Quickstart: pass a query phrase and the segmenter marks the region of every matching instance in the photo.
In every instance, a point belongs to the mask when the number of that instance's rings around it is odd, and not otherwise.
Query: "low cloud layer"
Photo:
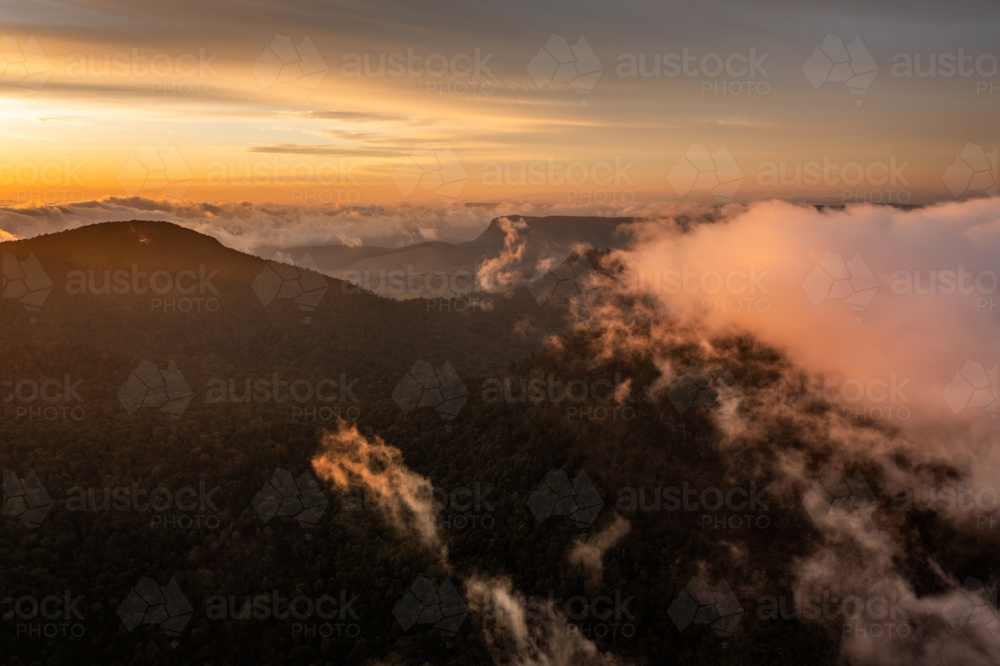
[[[980,519],[997,519],[996,490],[1000,473],[996,413],[1000,300],[996,279],[1000,266],[1000,209],[994,201],[980,200],[913,210],[866,206],[824,211],[776,202],[759,204],[704,225],[688,226],[669,216],[634,224],[635,245],[611,254],[615,280],[603,280],[608,296],[597,309],[606,355],[641,352],[662,373],[644,398],[664,403],[683,382],[713,389],[710,412],[719,428],[721,448],[740,461],[742,472],[773,479],[769,491],[786,507],[810,512],[818,537],[809,555],[792,563],[792,586],[798,606],[809,596],[879,602],[845,621],[841,649],[855,664],[997,663],[996,604],[965,572],[947,570],[955,554],[921,551],[907,534],[905,510],[893,511],[886,495],[894,489],[970,488],[988,500],[975,508]],[[993,550],[999,540],[968,513],[937,504],[929,507],[966,544]],[[891,634],[880,602],[906,600]],[[917,587],[914,570],[934,572]],[[784,354],[783,358],[759,349],[760,341]],[[866,475],[880,492],[870,495]]]
[[[593,204],[583,205],[558,205],[504,201],[475,204],[456,204],[433,207],[399,204],[318,207],[276,204],[175,202],[137,197],[110,197],[101,200],[50,206],[0,205],[0,238],[29,238],[40,234],[57,232],[99,222],[138,220],[170,221],[214,237],[226,246],[250,253],[259,248],[288,248],[309,245],[341,244],[394,247],[434,240],[464,241],[476,238],[494,218],[510,215],[542,216],[549,215],[614,216],[654,215],[680,210],[679,206],[668,204],[622,206]]]
[[[931,417],[949,409],[941,393],[969,360],[992,367],[998,356],[997,332],[1000,327],[1000,206],[985,199],[906,211],[887,207],[863,206],[824,211],[777,202],[762,203],[718,223],[694,226],[687,234],[672,219],[638,222],[632,227],[637,243],[633,248],[615,253],[614,259],[625,269],[618,287],[624,291],[651,297],[675,320],[699,323],[712,332],[745,330],[786,351],[806,370],[863,386],[864,404],[877,404],[895,375],[898,402]]]

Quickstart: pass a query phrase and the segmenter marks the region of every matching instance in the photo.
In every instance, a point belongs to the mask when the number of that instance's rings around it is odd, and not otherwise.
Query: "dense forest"
[[[805,449],[795,422],[760,421],[758,436],[741,448],[722,450],[712,410],[720,397],[710,383],[698,400],[652,390],[660,377],[648,348],[681,362],[697,363],[700,349],[656,337],[653,322],[635,318],[628,334],[651,345],[608,354],[606,331],[573,326],[568,309],[557,301],[540,305],[524,287],[493,298],[493,309],[445,307],[425,299],[397,301],[355,289],[338,280],[290,273],[283,280],[327,284],[318,300],[297,301],[297,286],[266,299],[253,285],[269,263],[172,224],[136,222],[97,225],[0,246],[4,254],[0,465],[4,470],[4,514],[0,528],[0,651],[6,664],[483,664],[492,661],[481,610],[458,607],[451,588],[468,603],[464,582],[477,577],[505,578],[522,595],[552,600],[601,652],[626,663],[837,664],[844,619],[773,617],[760,599],[792,597],[790,564],[815,548],[816,527],[796,494],[775,491],[774,450],[801,450],[819,476],[826,464],[822,447]],[[431,482],[449,565],[404,537],[365,488],[338,489],[316,477],[310,463],[321,449],[323,434],[347,425],[400,450],[407,469]],[[899,565],[924,594],[941,592],[932,565],[990,580],[988,557],[997,537],[959,533],[931,511],[880,512],[874,518],[911,544]],[[715,340],[733,360],[728,370],[752,407],[756,388],[790,369],[781,354],[746,336]],[[469,394],[452,419],[430,399],[401,405],[399,384],[428,365],[442,377],[448,364]],[[599,510],[582,519],[564,506],[532,503],[533,492],[582,474],[600,497]],[[757,506],[677,508],[660,489],[752,489]],[[693,579],[726,584],[741,609],[719,598],[713,614],[729,604],[733,619],[723,631],[700,613],[685,622],[679,598],[706,605]],[[606,550],[599,578],[566,554],[612,527],[621,515],[631,530]],[[43,283],[8,269],[8,255],[23,265],[33,255],[53,286],[42,298],[6,297],[8,285],[23,280],[27,293],[47,290]],[[858,459],[856,466],[877,498],[887,497],[880,469]],[[451,624],[421,610],[429,585],[437,592]],[[526,392],[534,380],[547,391],[541,400]],[[628,395],[609,398],[610,387],[623,387]],[[885,426],[857,421],[858,432]],[[575,381],[582,394],[563,393]],[[807,405],[813,416],[829,407]]]

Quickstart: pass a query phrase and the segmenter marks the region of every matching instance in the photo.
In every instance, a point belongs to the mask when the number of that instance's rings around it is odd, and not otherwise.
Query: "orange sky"
[[[779,3],[763,3],[754,10],[668,9],[632,1],[613,10],[598,3],[575,4],[570,16],[550,8],[506,12],[487,6],[443,3],[435,12],[392,3],[295,3],[275,8],[254,2],[87,2],[26,3],[6,12],[2,26],[4,69],[0,98],[0,198],[14,205],[60,204],[131,195],[199,201],[342,205],[514,200],[558,203],[688,201],[703,203],[779,198],[812,201],[913,203],[980,195],[988,189],[944,177],[968,144],[982,150],[987,180],[997,142],[1000,76],[995,73],[997,7],[930,9],[921,17],[858,6],[851,20],[821,9],[785,11]],[[949,77],[942,58],[933,77],[908,76],[904,64],[920,56],[925,69],[932,55],[951,54],[965,68]],[[722,173],[730,174],[727,186],[715,190]]]

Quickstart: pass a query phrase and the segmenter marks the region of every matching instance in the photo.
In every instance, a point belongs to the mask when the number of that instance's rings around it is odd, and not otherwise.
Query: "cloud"
[[[568,561],[573,565],[583,567],[587,570],[592,583],[600,582],[603,574],[603,558],[606,551],[614,546],[630,532],[631,524],[620,515],[616,515],[614,522],[592,535],[585,541],[578,539],[567,556]]]
[[[11,202],[0,206],[0,229],[23,239],[101,222],[138,220],[170,221],[215,238],[228,247],[251,253],[263,248],[261,256],[269,259],[275,249],[327,244],[368,245],[394,247],[427,241],[427,230],[435,230],[440,237],[468,240],[476,238],[494,218],[510,215],[542,216],[547,215],[614,216],[661,215],[667,210],[683,216],[691,207],[681,208],[667,204],[640,205],[623,207],[605,204],[575,205],[554,205],[513,201],[442,204],[433,207],[407,204],[314,206],[240,202],[224,203],[155,200],[137,196],[133,197],[108,197],[100,200],[49,206],[16,205]]]
[[[288,117],[309,120],[334,120],[349,123],[358,123],[401,126],[423,126],[435,123],[432,119],[414,117],[397,114],[363,111],[344,111],[329,110],[325,111],[288,111],[280,114]]]
[[[376,155],[386,157],[400,157],[408,154],[409,150],[402,147],[376,145],[366,142],[358,146],[334,145],[327,144],[315,145],[286,143],[260,146],[251,146],[247,152],[256,153],[305,155],[358,156],[362,157]]]
[[[504,234],[504,245],[500,255],[491,258],[483,262],[476,276],[479,288],[488,292],[495,292],[507,290],[521,278],[520,273],[512,270],[513,266],[522,260],[526,248],[527,242],[519,236],[519,231],[527,228],[527,223],[520,219],[513,220],[507,217],[502,217],[498,223]]]
[[[398,141],[398,139],[383,134],[371,132],[360,132],[352,130],[327,129],[325,130],[319,130],[317,134],[349,142],[367,144],[384,143]]]
[[[783,350],[804,370],[842,380],[854,379],[864,385],[896,377],[909,380],[903,391],[908,407],[927,417],[948,410],[940,392],[969,359],[992,360],[996,355],[996,333],[1000,324],[1000,296],[995,278],[1000,267],[1000,208],[986,199],[911,210],[874,206],[849,207],[845,210],[824,210],[778,202],[761,203],[711,224],[698,224],[686,230],[672,219],[639,222],[634,225],[635,246],[615,253],[613,259],[626,269],[624,291],[649,297],[669,316],[698,324],[713,333],[742,329]],[[876,281],[873,299],[857,308],[834,292],[841,286],[830,280],[816,302],[812,276],[831,254],[846,261],[859,256]],[[864,286],[858,274],[844,281],[848,291]],[[957,274],[965,276],[956,287]],[[883,394],[873,389],[876,401]]]
[[[318,477],[343,490],[358,484],[369,490],[389,513],[392,526],[405,538],[415,531],[423,544],[438,554],[442,565],[449,570],[448,549],[437,527],[430,481],[407,468],[398,449],[387,445],[377,437],[369,439],[360,434],[355,426],[340,423],[336,432],[323,434],[320,451],[311,462]],[[494,664],[516,666],[617,666],[620,661],[599,651],[596,645],[567,623],[565,614],[544,601],[544,613],[527,615],[528,602],[525,596],[513,590],[510,581],[504,578],[472,575],[464,578],[466,601],[470,608],[481,613],[482,630]],[[611,532],[621,527],[612,526]]]
[[[425,240],[424,229],[434,229],[447,236],[472,239],[485,229],[493,215],[491,209],[457,205],[438,208],[398,205],[370,206],[302,206],[278,204],[167,202],[138,197],[109,197],[98,201],[90,201],[58,206],[0,206],[0,230],[24,238],[71,229],[100,222],[135,220],[170,221],[213,237],[229,247],[250,253],[260,248],[276,248],[331,244],[398,246]]]
[[[529,615],[529,602],[524,596],[514,590],[509,580],[503,579],[472,577],[466,584],[470,608],[481,613],[483,634],[494,664],[514,666],[616,666],[623,663],[615,657],[599,651],[596,645],[582,635],[578,629],[569,625],[561,611],[553,607],[551,602],[542,602],[543,609],[532,608]]]
[[[377,437],[370,440],[360,434],[355,426],[341,426],[337,432],[325,434],[321,442],[322,452],[313,458],[312,465],[318,477],[345,491],[358,485],[372,492],[380,507],[386,510],[394,527],[404,534],[414,531],[423,545],[437,554],[446,563],[448,550],[437,529],[437,515],[432,500],[432,486],[428,480],[410,471],[403,462],[400,450],[387,445]]]
[[[814,520],[815,536],[791,566],[791,586],[800,609],[806,596],[905,599],[905,617],[895,618],[895,633],[871,613],[839,619],[842,653],[858,664],[996,663],[1000,649],[986,626],[971,623],[956,632],[948,605],[965,574],[954,570],[973,553],[934,551],[910,533],[907,514],[889,507],[893,489],[951,486],[995,490],[1000,473],[995,423],[986,409],[954,411],[941,393],[970,359],[980,359],[987,368],[996,363],[1000,313],[994,307],[1000,245],[1000,208],[986,199],[910,210],[872,206],[825,210],[774,202],[727,210],[709,222],[692,223],[670,215],[634,223],[632,247],[613,252],[605,266],[609,291],[592,322],[599,323],[604,358],[636,354],[661,372],[643,398],[671,409],[667,396],[693,365],[708,369],[726,366],[735,376],[733,409],[720,409],[722,389],[711,384],[704,405],[716,426],[724,463],[768,482],[775,505]],[[802,502],[826,469],[851,480],[862,470],[878,501],[870,521],[836,511],[807,515]],[[977,528],[972,514],[930,506],[960,542],[989,550],[1000,545],[996,536]],[[875,297],[851,300],[851,296],[870,288],[874,277]],[[975,515],[996,519],[998,507],[987,505]],[[906,409],[907,417],[885,418],[889,407]],[[834,494],[854,506],[854,492]],[[815,295],[815,275],[821,278],[821,299]]]

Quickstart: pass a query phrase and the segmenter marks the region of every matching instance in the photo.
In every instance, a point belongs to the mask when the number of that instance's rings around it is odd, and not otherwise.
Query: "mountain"
[[[76,615],[56,621],[28,613],[4,618],[0,652],[10,665],[45,664],[450,664],[489,663],[503,644],[521,657],[562,650],[564,664],[726,663],[854,663],[840,643],[854,617],[795,615],[802,562],[834,566],[829,534],[844,535],[852,571],[884,540],[903,539],[910,548],[890,555],[921,602],[953,589],[949,578],[985,580],[1000,537],[971,523],[962,529],[932,511],[892,511],[884,500],[893,486],[877,451],[845,450],[842,442],[895,441],[891,426],[845,417],[831,403],[770,399],[767,387],[804,377],[781,352],[737,331],[699,340],[685,327],[602,292],[602,303],[628,314],[613,325],[578,324],[561,298],[539,305],[524,287],[494,299],[490,309],[446,299],[390,300],[315,272],[234,251],[203,235],[168,223],[136,221],[101,224],[1,245],[4,280],[0,311],[0,457],[5,501],[0,533],[0,588],[5,599],[78,599]],[[359,468],[416,511],[382,500],[354,474],[349,488],[336,487],[312,465],[346,423],[372,444]],[[814,517],[788,467],[800,466],[836,492],[825,503],[832,514],[864,509],[878,533]],[[477,606],[469,595],[476,582],[506,589],[532,620],[530,641],[497,627],[498,609]],[[289,614],[289,603],[337,600],[352,609],[324,618]],[[832,596],[868,595],[875,580],[849,576]],[[430,524],[448,551],[445,563],[412,532]],[[903,621],[915,631],[954,631],[916,613]],[[925,464],[889,447],[898,468]],[[426,493],[434,499],[429,524],[419,512]],[[934,463],[941,482],[958,478],[953,469]]]
[[[554,332],[564,325],[558,307],[540,308],[524,289],[509,296],[470,294],[461,302],[432,298],[401,304],[303,268],[285,266],[227,248],[211,238],[167,222],[131,222],[99,224],[25,240],[0,243],[5,270],[4,337],[14,347],[51,344],[63,348],[71,339],[96,358],[106,354],[133,356],[170,355],[180,349],[233,363],[246,363],[250,356],[263,363],[298,361],[320,372],[327,367],[362,366],[366,357],[377,358],[402,376],[415,359],[428,355],[449,355],[456,361],[467,343],[469,356],[460,360],[480,373],[493,372],[538,347],[538,343],[513,333],[518,329]],[[30,304],[32,295],[11,299],[21,280],[7,281],[32,255],[51,287],[38,308]],[[308,293],[298,293],[301,284]]]
[[[568,254],[576,246],[587,246],[596,250],[609,250],[624,246],[627,239],[621,228],[632,222],[632,218],[550,216],[546,217],[514,216],[493,219],[488,227],[475,240],[459,243],[431,241],[395,248],[369,246],[321,245],[288,247],[282,248],[270,246],[256,248],[253,253],[268,258],[279,252],[296,262],[308,254],[318,270],[325,274],[359,283],[376,292],[402,299],[419,297],[424,288],[424,278],[430,273],[454,276],[459,291],[471,284],[471,277],[486,260],[497,257],[502,253],[509,233],[516,233],[516,243],[524,245],[523,257],[511,267],[530,278],[538,261],[553,253]],[[412,277],[417,289],[395,291],[389,273],[393,271],[399,272],[407,278]],[[442,295],[456,295],[456,291],[448,287]]]

